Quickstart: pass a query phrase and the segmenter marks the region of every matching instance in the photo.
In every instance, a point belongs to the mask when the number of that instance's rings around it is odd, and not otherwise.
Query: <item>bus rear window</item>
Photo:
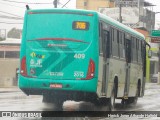
[[[79,21],[74,21],[72,24],[72,28],[75,30],[89,30],[89,22]]]

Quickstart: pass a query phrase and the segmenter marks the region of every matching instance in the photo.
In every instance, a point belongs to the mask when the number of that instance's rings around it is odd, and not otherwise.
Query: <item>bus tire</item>
[[[137,88],[135,97],[131,97],[130,100],[130,104],[136,105],[138,100],[139,93],[140,89],[139,85],[137,85]]]
[[[137,88],[135,97],[127,97],[129,98],[125,100],[125,104],[128,105],[133,104],[131,105],[136,105],[138,100],[139,91],[140,91],[139,85],[137,85]]]
[[[43,95],[43,99],[42,102],[45,103],[53,103],[56,108],[60,111],[63,109],[63,103],[64,101],[60,99],[56,98],[58,99],[56,99],[51,96],[47,95]]]
[[[138,100],[138,97],[129,97],[127,101],[127,105],[131,104],[136,105]]]
[[[45,103],[51,103],[51,100],[49,96],[47,95],[43,95],[43,97],[42,102]]]
[[[115,99],[116,93],[115,89],[116,91],[115,86],[114,84],[112,91],[110,99],[109,97],[109,101],[108,108],[109,106],[109,111],[114,111],[115,107]]]

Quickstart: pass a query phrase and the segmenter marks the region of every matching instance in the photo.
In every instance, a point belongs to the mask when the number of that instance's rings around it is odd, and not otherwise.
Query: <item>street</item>
[[[17,0],[1,0],[0,3],[0,90],[0,120],[82,120],[160,120],[160,0],[44,0],[29,0],[25,1]],[[26,94],[35,94],[28,96]],[[140,98],[136,97],[144,95]]]
[[[56,108],[51,104],[46,104],[42,103],[42,96],[27,96],[22,92],[18,89],[16,90],[18,91],[0,91],[0,99],[1,103],[0,104],[0,111],[47,111],[56,111]],[[132,106],[132,105],[125,107],[120,104],[120,101],[116,100],[116,110],[119,111],[160,111],[160,89],[160,85],[158,85],[155,83],[147,83],[146,86],[145,95],[143,98],[139,98],[136,106]],[[81,102],[69,101],[65,101],[63,104],[63,111],[101,111],[105,110],[101,107],[97,107],[95,106],[91,103]],[[85,119],[92,120],[104,120],[111,119],[122,120],[122,118],[118,117],[105,118],[102,116],[103,117],[95,118],[87,118]],[[153,119],[156,120],[160,119],[160,118],[155,117],[151,119]],[[150,118],[151,117],[143,119],[150,119]],[[135,118],[137,119],[141,119],[143,118]],[[20,120],[20,118],[15,118],[18,119]],[[133,119],[131,118],[130,118],[131,120]],[[134,120],[136,119],[134,118],[133,118]],[[126,120],[128,119],[127,117]]]

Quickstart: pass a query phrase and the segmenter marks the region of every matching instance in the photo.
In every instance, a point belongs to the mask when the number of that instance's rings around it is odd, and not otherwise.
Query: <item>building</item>
[[[19,65],[19,56],[20,46],[21,40],[19,39],[11,39],[8,38],[4,41],[0,41],[0,67],[1,65],[0,70],[0,87],[7,87],[16,86],[17,84],[17,72]]]
[[[158,60],[159,62],[158,57],[158,53],[159,49],[158,46],[160,45],[153,43],[151,43],[150,40],[150,32],[146,30],[148,29],[143,28],[135,28],[135,30],[141,33],[146,37],[146,41],[150,44],[151,48],[150,50],[152,51],[152,57],[150,58],[149,59],[147,55],[146,60],[146,80],[148,81],[152,81],[153,76],[157,75],[158,73]],[[149,49],[150,48],[147,48],[147,52]]]
[[[116,20],[120,20],[120,7],[121,9],[122,19],[122,23],[130,27],[135,28],[140,28],[144,27],[145,28],[149,31],[153,29],[155,25],[155,14],[153,11],[153,6],[151,3],[147,2],[144,0],[77,0],[76,4],[76,8],[79,9],[94,10],[106,15]],[[121,8],[120,6],[121,4]],[[134,20],[133,18],[134,16]]]
[[[154,5],[144,0],[77,0],[76,6],[78,10],[79,9],[94,10],[106,15],[118,21],[122,21],[122,23],[136,30],[141,33],[146,37],[146,41],[149,42],[150,40],[149,35],[150,37],[150,31],[155,28],[155,14],[153,11],[153,7]],[[146,75],[148,76],[146,78],[148,82],[150,79],[150,74],[156,73],[157,71],[157,45],[154,45],[154,52],[153,57],[156,59],[151,59],[151,63],[149,58],[147,58],[147,66],[146,64],[147,71]],[[121,10],[121,15],[120,13]]]
[[[122,7],[139,7],[143,6],[144,0],[114,0],[115,2],[115,7],[118,7],[121,3]]]
[[[98,11],[99,9],[99,7],[106,8],[106,7],[109,8],[114,7],[114,0],[77,0],[76,3],[76,8],[79,9],[93,10]]]

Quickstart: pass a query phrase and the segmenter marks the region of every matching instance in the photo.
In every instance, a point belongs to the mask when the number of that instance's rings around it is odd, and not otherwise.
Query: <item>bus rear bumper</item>
[[[21,88],[21,89],[25,94],[30,95],[40,95],[44,96],[48,95],[46,96],[54,97],[58,99],[63,99],[63,101],[69,100],[82,101],[94,102],[97,98],[97,94],[94,92],[89,92],[75,91],[71,91],[55,90],[41,89],[29,88],[31,89],[27,88]]]
[[[28,95],[41,95],[45,92],[52,92],[56,91],[57,92],[59,91],[74,92],[72,91],[76,92],[76,91],[85,93],[86,92],[92,93],[96,93],[97,85],[97,78],[96,78],[89,80],[55,80],[45,79],[29,78],[25,77],[20,75],[19,78],[19,88],[23,91]],[[56,87],[53,87],[57,85],[58,85],[57,89]],[[61,87],[58,87],[60,86],[61,84]]]

